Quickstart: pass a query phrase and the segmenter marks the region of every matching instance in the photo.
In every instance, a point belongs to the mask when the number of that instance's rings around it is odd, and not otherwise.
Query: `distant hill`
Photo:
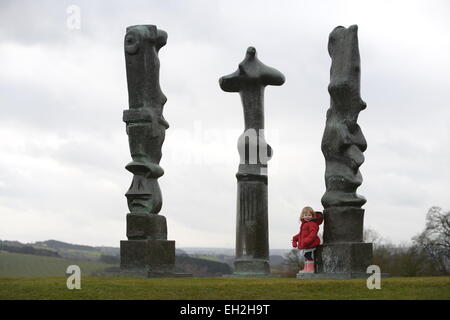
[[[228,264],[221,262],[211,260],[192,257],[185,255],[176,255],[176,266],[177,271],[190,273],[194,276],[220,276],[226,274],[230,274],[234,271]]]
[[[25,254],[0,251],[0,278],[5,277],[35,277],[58,276],[65,276],[66,269],[70,265],[78,265],[81,269],[82,275],[97,276],[116,276],[120,271],[119,264],[113,264],[97,261],[76,260],[58,257],[40,256],[29,254]],[[232,273],[232,268],[224,263],[204,259],[196,258],[185,255],[176,256],[175,271],[183,273],[190,273],[197,277],[210,276],[219,276]]]
[[[40,256],[29,254],[12,253],[10,252],[0,251],[0,278],[5,277],[38,277],[61,276],[66,276],[66,270],[69,265],[77,265],[80,267],[82,275],[90,276],[97,275],[107,275],[106,270],[112,265],[99,262],[74,260],[58,257]]]
[[[95,247],[93,246],[74,244],[64,242],[55,240],[46,240],[48,241],[37,242],[33,245],[37,246],[59,250],[82,251],[86,251],[99,252],[105,254],[116,256],[120,256],[120,248],[116,247],[98,246]]]
[[[57,252],[50,250],[36,248],[30,245],[23,244],[19,242],[15,241],[0,241],[0,250],[2,250],[8,252],[15,253],[28,254],[41,256],[60,257],[60,256]]]
[[[7,251],[11,253],[60,258],[66,259],[64,263],[68,261],[79,261],[100,263],[101,265],[96,272],[102,274],[111,275],[120,271],[120,247],[93,246],[69,243],[51,239],[53,240],[40,241],[33,243],[24,244],[17,241],[0,241],[0,250]],[[191,273],[195,276],[216,276],[224,274],[229,274],[233,272],[235,250],[230,248],[187,248],[176,249],[176,263],[175,267],[178,272],[182,272]],[[275,269],[283,265],[283,256],[290,250],[278,249],[272,249],[270,252],[270,266]],[[35,264],[34,260],[30,257],[30,262],[23,263]],[[27,261],[22,257],[20,261]],[[8,257],[15,261],[13,256]],[[24,275],[29,274],[26,271]],[[43,259],[40,263],[44,263]],[[21,274],[18,270],[17,274]]]
[[[219,248],[197,247],[183,247],[182,250],[191,255],[194,254],[219,255],[223,255],[234,256],[235,254],[235,249],[233,248]],[[285,249],[270,249],[270,255],[277,256],[282,256],[288,253],[291,249],[292,248],[289,248]]]
[[[96,248],[91,246],[83,245],[72,244],[55,240],[48,240],[46,241],[40,242],[36,242],[35,245],[40,246],[56,249],[68,249],[81,250],[94,251],[98,250]]]
[[[24,244],[17,241],[0,241],[0,277],[5,276],[40,276],[61,275],[61,267],[74,264],[87,266],[87,272],[94,273],[98,275],[107,275],[112,276],[120,271],[120,248],[110,247],[96,247],[85,245],[74,244],[53,240],[47,240],[34,243]],[[184,250],[176,249],[176,259],[175,268],[177,272],[186,273],[190,273],[196,276],[219,276],[223,274],[231,274],[232,270],[230,261],[233,257],[222,255],[224,254],[196,257],[190,256]],[[51,259],[44,259],[49,257],[58,258],[57,260]],[[43,260],[36,256],[43,256]]]

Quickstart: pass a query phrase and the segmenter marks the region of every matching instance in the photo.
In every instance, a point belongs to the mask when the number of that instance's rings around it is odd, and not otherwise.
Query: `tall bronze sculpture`
[[[127,216],[127,241],[121,241],[121,269],[125,271],[134,271],[145,273],[149,276],[168,274],[173,271],[175,260],[175,241],[167,241],[167,225],[165,217],[159,214],[162,206],[162,194],[157,180],[165,173],[159,164],[162,155],[161,148],[165,138],[165,131],[169,126],[163,115],[163,107],[167,99],[161,90],[159,82],[159,73],[160,63],[158,55],[159,49],[167,43],[167,33],[153,25],[138,25],[127,28],[124,43],[126,66],[129,101],[129,109],[123,112],[123,120],[126,124],[132,161],[126,165],[126,169],[133,174],[133,179],[130,187],[126,194],[128,205],[130,212]]]
[[[327,112],[325,129],[322,140],[322,150],[326,163],[325,179],[326,191],[322,198],[325,220],[323,238],[324,243],[317,251],[318,273],[326,276],[348,278],[366,276],[365,272],[372,260],[372,243],[363,243],[363,225],[364,211],[361,207],[365,204],[366,199],[356,193],[356,189],[362,184],[362,178],[359,168],[364,161],[363,153],[367,147],[366,140],[357,122],[359,113],[366,108],[366,103],[360,98],[360,58],[358,45],[357,26],[353,25],[348,28],[336,27],[329,35],[328,50],[332,60],[328,90],[331,98],[330,107]],[[299,275],[306,278],[312,275]]]
[[[221,89],[227,92],[239,92],[243,105],[245,125],[245,130],[238,140],[238,148],[240,156],[240,163],[237,176],[237,207],[236,230],[236,241],[235,276],[258,276],[270,274],[269,258],[267,187],[267,161],[272,157],[272,148],[265,142],[264,131],[264,90],[267,85],[282,85],[285,80],[284,76],[277,70],[263,64],[257,57],[255,48],[249,46],[244,60],[240,63],[237,71],[229,75],[220,78],[219,82]]]

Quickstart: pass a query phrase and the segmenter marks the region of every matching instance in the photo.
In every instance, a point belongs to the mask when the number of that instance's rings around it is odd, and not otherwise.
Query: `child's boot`
[[[315,269],[314,265],[315,265],[314,261],[305,261],[304,265],[305,265],[304,269],[299,271],[299,273],[314,273]]]
[[[310,261],[309,263],[309,267],[307,271],[307,272],[314,273],[315,271],[315,263],[314,261]]]

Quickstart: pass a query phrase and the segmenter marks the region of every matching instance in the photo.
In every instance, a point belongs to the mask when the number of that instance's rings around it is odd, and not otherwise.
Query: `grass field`
[[[60,276],[64,277],[66,270],[69,265],[78,265],[83,271],[84,275],[91,275],[92,273],[103,272],[104,268],[111,267],[111,265],[103,263],[91,261],[81,261],[62,258],[39,256],[27,254],[10,253],[8,252],[0,251],[0,278],[7,277],[39,277]]]
[[[166,300],[193,299],[197,300],[208,299],[226,300],[243,299],[256,300],[260,299],[269,300],[325,299],[439,299],[450,300],[450,277],[383,278],[380,290],[368,290],[364,279],[344,280],[300,280],[289,278],[251,279],[221,278],[180,278],[146,279],[81,277],[81,290],[67,290],[65,277],[38,278],[0,278],[0,299],[105,299],[157,299]]]

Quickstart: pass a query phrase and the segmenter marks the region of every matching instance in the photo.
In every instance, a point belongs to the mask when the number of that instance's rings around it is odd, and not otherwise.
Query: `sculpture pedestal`
[[[270,276],[270,268],[269,261],[265,259],[236,259],[234,262],[234,271],[233,275],[240,277],[244,277],[246,276],[250,277],[259,276]]]
[[[128,240],[167,240],[167,224],[166,219],[164,216],[157,214],[144,214],[128,213],[127,216],[127,232],[126,232]]]
[[[172,274],[174,272],[175,262],[175,241],[165,240],[123,240],[120,244],[121,265],[120,266],[122,271],[126,273],[151,277],[154,276],[164,276]]]
[[[190,274],[174,273],[175,265],[175,241],[171,240],[167,240],[167,226],[165,216],[154,214],[130,214],[127,215],[127,236],[129,240],[124,240],[120,242],[121,271],[121,275],[133,277],[178,277],[193,276]]]
[[[362,243],[363,239],[363,229],[364,209],[352,207],[331,207],[324,210],[324,224],[323,241],[325,244],[338,243]]]
[[[318,246],[314,255],[316,264],[316,273],[298,273],[296,278],[311,279],[317,279],[321,278],[338,279],[366,278],[371,275],[367,273],[367,267],[372,264],[372,243],[360,243],[351,242],[349,243],[343,243],[325,244]]]
[[[317,265],[317,273],[365,273],[367,269],[372,263],[372,243],[337,243],[335,244],[324,244],[318,247],[315,254],[315,257]]]
[[[279,275],[275,275],[270,273],[270,268],[269,261],[262,259],[238,259],[240,260],[235,260],[234,265],[234,270],[233,274],[229,275],[225,275],[222,277],[231,278],[272,278],[279,277]]]
[[[247,177],[240,177],[238,172],[238,188],[237,208],[236,231],[236,255],[234,263],[234,274],[240,277],[249,276],[247,277],[270,275],[269,254],[268,227],[267,186],[267,177],[250,177],[258,181],[247,181],[249,180],[240,181],[239,179],[250,179]]]
[[[151,278],[166,277],[192,277],[192,274],[188,273],[178,273],[174,272],[175,266],[175,241],[171,240],[122,240],[120,246],[120,250],[121,262],[120,267],[122,276]]]
[[[297,273],[296,278],[299,279],[360,279],[367,278],[371,275],[367,273]]]

